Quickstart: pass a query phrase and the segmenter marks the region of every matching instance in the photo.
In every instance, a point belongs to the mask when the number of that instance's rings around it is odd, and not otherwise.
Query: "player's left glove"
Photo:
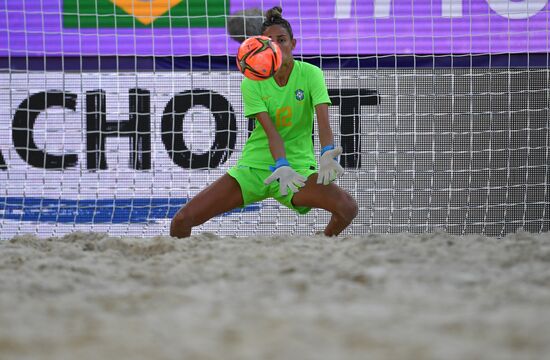
[[[343,174],[344,170],[337,160],[338,156],[342,154],[343,149],[339,146],[335,148],[333,145],[328,145],[322,148],[321,153],[319,164],[319,171],[317,181],[318,184],[322,184],[327,185]]]

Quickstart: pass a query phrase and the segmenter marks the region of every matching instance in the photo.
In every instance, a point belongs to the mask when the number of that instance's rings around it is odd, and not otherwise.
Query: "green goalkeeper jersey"
[[[286,86],[279,86],[273,77],[262,81],[254,81],[246,78],[242,81],[241,88],[244,105],[244,117],[251,117],[261,112],[267,112],[283,140],[287,159],[292,167],[296,169],[303,169],[316,168],[316,163],[312,138],[314,111],[316,105],[324,103],[331,103],[321,69],[311,64],[299,61],[294,61],[294,66]],[[256,120],[254,129],[244,147],[241,159],[237,164],[255,168],[266,169],[275,163],[269,148],[268,138],[261,124]]]

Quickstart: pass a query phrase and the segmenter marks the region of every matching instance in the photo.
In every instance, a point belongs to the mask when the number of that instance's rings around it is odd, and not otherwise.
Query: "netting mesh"
[[[2,238],[29,232],[44,236],[57,235],[76,230],[105,231],[115,235],[167,235],[170,219],[180,206],[237,162],[251,126],[243,114],[240,84],[243,76],[236,71],[233,56],[243,36],[257,32],[262,11],[276,4],[264,2],[194,1],[44,1],[2,2],[0,8],[0,231]],[[331,99],[330,115],[336,143],[345,149],[340,161],[347,173],[338,182],[357,199],[361,211],[346,233],[391,232],[423,232],[441,228],[453,233],[481,233],[498,236],[520,229],[548,231],[548,13],[545,1],[466,3],[455,1],[406,3],[400,2],[301,1],[281,3],[298,39],[296,57],[322,67]],[[319,209],[301,217],[269,199],[214,219],[195,230],[238,236],[279,233],[312,234],[323,229],[330,215]]]

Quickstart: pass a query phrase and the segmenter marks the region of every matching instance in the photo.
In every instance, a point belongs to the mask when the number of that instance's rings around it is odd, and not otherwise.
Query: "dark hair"
[[[275,25],[279,25],[285,28],[289,34],[291,39],[293,39],[293,32],[290,24],[287,20],[282,17],[282,7],[276,6],[267,11],[265,15],[265,20],[262,25],[261,31],[262,35],[268,27]]]

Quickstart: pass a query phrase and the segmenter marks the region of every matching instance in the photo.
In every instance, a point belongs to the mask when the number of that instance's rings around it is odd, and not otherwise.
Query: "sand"
[[[111,237],[106,234],[78,232],[57,238],[22,236],[0,242],[0,359],[118,359],[423,359],[468,360],[545,359],[550,353],[550,235],[520,232],[501,238],[490,238],[476,235],[456,236],[441,232],[417,235],[405,234],[375,234],[329,238],[321,236],[221,237],[206,233],[182,240],[167,237],[141,238]]]

